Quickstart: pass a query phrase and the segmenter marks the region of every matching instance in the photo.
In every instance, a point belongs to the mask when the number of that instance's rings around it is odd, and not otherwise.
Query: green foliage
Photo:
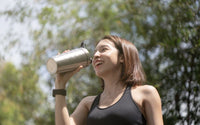
[[[162,0],[158,1],[148,0],[150,1],[142,0],[138,1],[134,0],[81,0],[83,1],[70,0],[66,1],[62,0],[48,0],[40,9],[30,8],[18,2],[19,7],[14,10],[9,10],[4,13],[14,19],[21,22],[28,18],[35,17],[39,24],[39,29],[29,29],[30,37],[33,41],[34,52],[24,55],[27,60],[26,65],[22,66],[22,70],[17,70],[11,65],[6,68],[1,76],[0,83],[1,88],[7,92],[1,91],[1,100],[8,92],[12,94],[2,103],[0,109],[9,110],[5,108],[7,104],[14,108],[8,112],[20,113],[14,118],[20,122],[29,120],[31,114],[26,114],[17,104],[23,105],[28,110],[36,108],[41,103],[44,105],[40,107],[41,112],[33,111],[39,116],[34,116],[35,124],[54,124],[53,110],[50,106],[44,107],[49,103],[45,103],[47,96],[42,102],[40,97],[41,93],[36,85],[38,78],[47,73],[46,70],[39,74],[36,73],[36,70],[41,70],[45,65],[48,58],[67,49],[72,49],[79,46],[81,41],[86,40],[87,48],[92,52],[97,41],[106,34],[111,34],[118,35],[133,42],[137,47],[141,55],[140,55],[147,77],[147,83],[155,86],[158,90],[162,99],[164,120],[165,124],[199,124],[200,115],[199,108],[200,104],[199,100],[200,78],[199,76],[200,72],[200,17],[200,2],[196,0],[182,0],[170,1]],[[88,95],[95,95],[101,91],[100,82],[94,73],[91,66],[82,70],[69,81],[67,97],[68,106],[71,113],[82,98]],[[50,87],[49,92],[54,85],[54,76],[48,75],[48,79],[45,85]],[[4,114],[0,114],[0,121],[7,121]],[[12,113],[6,114],[12,118]],[[20,89],[20,92],[15,91]],[[28,89],[31,91],[26,91]]]
[[[0,124],[5,125],[12,125],[14,124],[19,125],[24,123],[25,121],[24,117],[20,110],[20,105],[4,97],[1,97],[0,100],[1,101],[0,108],[1,112],[0,117],[0,122],[1,120]]]
[[[165,124],[174,124],[178,123],[183,124],[185,123],[190,124],[195,124],[199,123],[199,113],[198,108],[200,104],[198,103],[199,92],[193,90],[200,90],[199,68],[200,70],[199,63],[200,59],[198,55],[200,54],[199,44],[200,36],[200,32],[199,25],[200,27],[199,10],[199,2],[195,1],[173,1],[165,4],[168,7],[161,7],[162,4],[158,4],[157,2],[151,4],[154,7],[149,7],[150,13],[154,14],[153,19],[153,25],[144,20],[145,21],[139,21],[143,24],[138,25],[139,29],[145,29],[137,32],[149,42],[145,44],[146,50],[143,51],[145,57],[144,64],[146,71],[148,75],[148,79],[150,83],[156,83],[162,97],[164,118]],[[149,16],[149,12],[144,11],[143,15]],[[155,56],[151,55],[155,54]]]
[[[2,69],[1,68],[0,81],[0,107],[1,111],[0,118],[0,124],[5,125],[11,125],[15,124],[18,125],[25,124],[27,121],[32,119],[36,114],[36,112],[39,108],[43,100],[43,95],[37,85],[38,77],[38,76],[33,69],[32,71],[28,65],[24,65],[22,69],[16,69],[14,65],[10,63],[5,63]]]

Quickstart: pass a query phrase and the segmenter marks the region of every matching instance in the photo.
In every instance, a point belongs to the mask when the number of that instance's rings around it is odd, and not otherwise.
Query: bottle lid
[[[47,62],[47,66],[46,64],[48,72],[51,72],[49,73],[53,74],[57,72],[57,63],[53,60],[55,59],[50,58]]]

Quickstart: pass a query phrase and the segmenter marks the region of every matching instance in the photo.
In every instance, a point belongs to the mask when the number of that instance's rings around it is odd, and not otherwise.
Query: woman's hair
[[[134,44],[128,41],[117,36],[109,35],[108,35],[104,37],[99,41],[106,39],[114,43],[115,47],[118,49],[119,53],[119,55],[122,55],[124,60],[122,66],[121,77],[121,81],[126,84],[133,85],[139,85],[143,84],[146,80],[146,76],[141,63],[139,57],[138,51]]]

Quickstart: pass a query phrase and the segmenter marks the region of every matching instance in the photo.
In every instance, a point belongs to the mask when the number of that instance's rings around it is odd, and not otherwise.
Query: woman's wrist
[[[65,85],[55,85],[55,89],[65,89]]]
[[[55,84],[55,89],[65,89],[66,84],[62,83],[60,83],[56,81]]]

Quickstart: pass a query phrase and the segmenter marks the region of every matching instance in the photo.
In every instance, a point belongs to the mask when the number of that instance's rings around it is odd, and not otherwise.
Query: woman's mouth
[[[94,63],[94,67],[96,68],[103,64],[104,63],[100,60],[96,60]]]
[[[95,67],[99,66],[103,63],[101,62],[96,62],[95,65]]]

